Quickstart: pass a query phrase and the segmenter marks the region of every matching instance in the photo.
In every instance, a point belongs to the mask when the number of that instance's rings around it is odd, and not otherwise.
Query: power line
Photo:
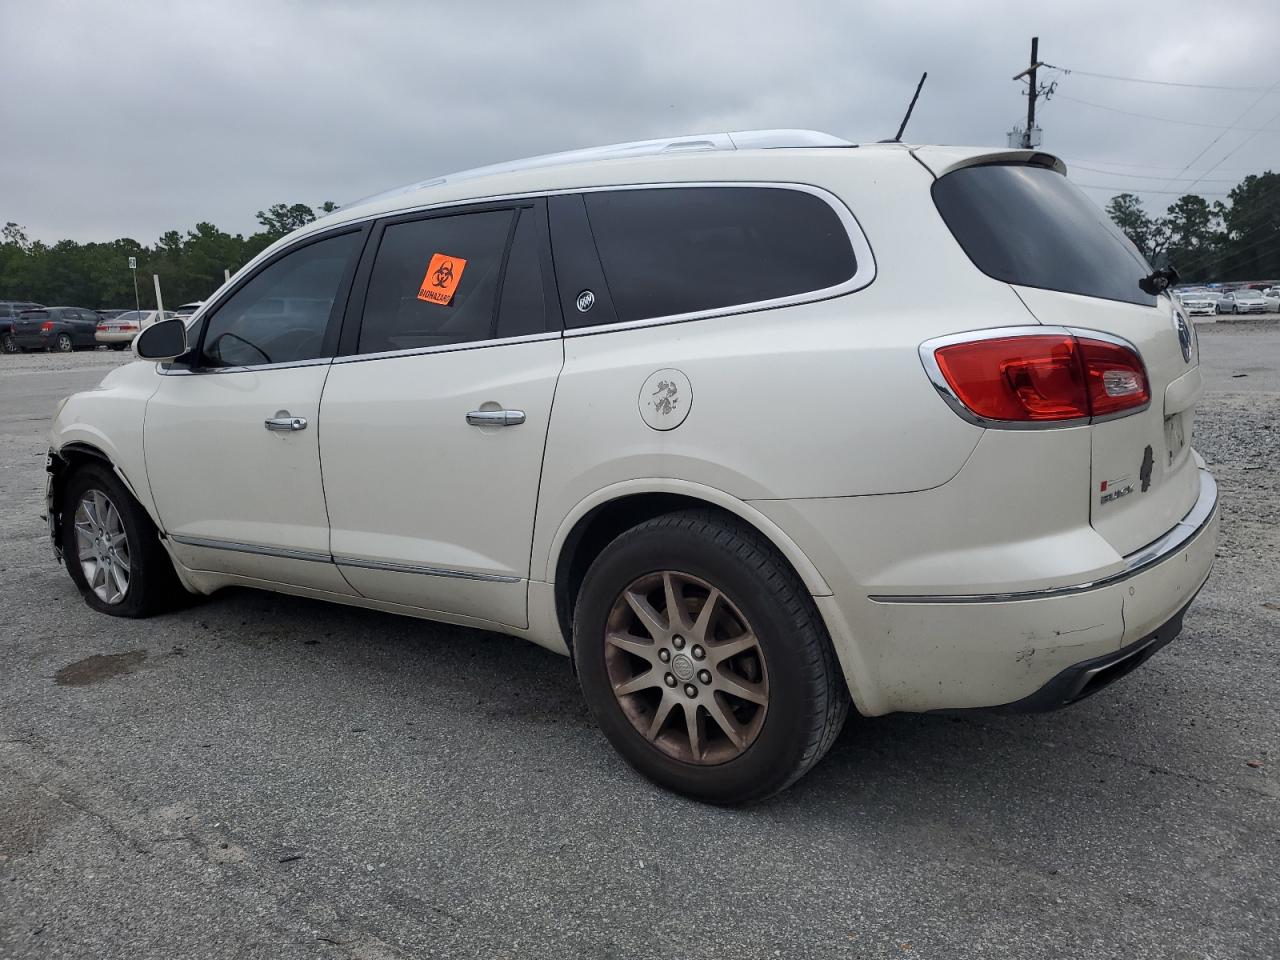
[[[1073,162],[1070,170],[1085,170],[1102,173],[1108,175],[1136,179],[1165,180],[1164,174],[1135,174],[1101,168]],[[1221,183],[1234,184],[1238,183],[1240,178],[1228,179],[1199,180],[1195,182]],[[1175,177],[1176,181],[1184,178]]]
[[[1088,106],[1106,111],[1134,117],[1176,124],[1220,130],[1224,132],[1235,130],[1242,132],[1275,132],[1265,130],[1261,128],[1242,128],[1235,125],[1224,125],[1207,123],[1140,113],[1080,99],[1061,93],[1055,93],[1057,98]]]
[[[1083,183],[1076,181],[1071,181],[1080,188],[1116,191],[1123,193],[1131,193],[1185,195],[1189,193],[1195,193],[1202,196],[1219,196],[1224,197],[1229,195],[1229,191],[1195,191],[1183,190],[1149,189],[1139,187],[1091,184]]]
[[[1252,141],[1257,134],[1253,133],[1238,144],[1205,172],[1206,174],[1212,172],[1221,163],[1233,155],[1246,144]],[[1271,124],[1280,118],[1279,113],[1264,124],[1264,129],[1270,127]],[[1189,185],[1194,186],[1202,180],[1204,173]]]
[[[1147,164],[1139,164],[1089,158],[1071,158],[1063,156],[1063,160],[1071,165],[1088,163],[1141,169],[1172,171],[1179,171],[1183,169],[1175,166],[1163,166]],[[1235,168],[1224,172],[1254,172],[1247,168]]]
[[[1225,130],[1221,132],[1184,167],[1177,176],[1181,177],[1193,165],[1198,161],[1215,145],[1220,141],[1225,134]],[[1239,114],[1234,123],[1237,123],[1264,99],[1273,90],[1280,85],[1280,78],[1269,88],[1264,91]],[[1171,182],[1177,178],[1169,178]]]
[[[1065,74],[1069,74],[1125,82],[1184,88],[1204,89],[1243,92],[1253,92],[1266,91],[1271,88],[1261,86],[1257,87],[1204,84],[1136,78],[1059,67],[1045,64],[1047,68],[1057,70]]]

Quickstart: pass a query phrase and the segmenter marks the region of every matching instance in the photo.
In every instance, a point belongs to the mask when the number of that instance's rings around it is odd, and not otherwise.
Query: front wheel
[[[608,739],[636,769],[663,786],[701,800],[723,804],[749,803],[767,798],[791,785],[825,754],[847,717],[849,698],[829,639],[808,592],[785,561],[757,531],[734,519],[699,510],[659,516],[622,534],[604,549],[585,576],[575,608],[573,653],[587,704]]]
[[[55,348],[57,352],[69,353],[74,351],[75,348],[73,339],[69,334],[63,333],[58,335]]]
[[[79,468],[67,481],[61,505],[63,558],[72,579],[88,605],[101,612],[127,618],[143,618],[171,606],[183,593],[171,563],[159,541],[157,531],[147,514],[107,466],[95,463]]]

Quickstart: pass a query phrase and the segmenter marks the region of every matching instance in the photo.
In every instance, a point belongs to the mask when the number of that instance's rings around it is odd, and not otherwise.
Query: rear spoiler
[[[965,167],[993,163],[1027,164],[1044,167],[1066,175],[1067,167],[1064,161],[1051,154],[1034,150],[993,150],[977,148],[934,146],[924,146],[911,149],[911,154],[936,177],[940,178],[946,174]]]

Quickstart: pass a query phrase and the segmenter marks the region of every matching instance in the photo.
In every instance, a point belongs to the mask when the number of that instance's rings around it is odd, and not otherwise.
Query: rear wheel
[[[788,565],[753,528],[716,514],[693,511],[661,516],[622,534],[601,552],[584,579],[574,614],[574,657],[587,703],[606,736],[636,769],[666,787],[708,802],[731,804],[759,801],[789,786],[824,755],[845,721],[849,700],[831,645],[810,596]]]
[[[75,348],[73,338],[68,334],[62,333],[58,335],[54,349],[59,352],[73,352]]]
[[[111,345],[111,349],[117,351],[122,351],[130,344],[124,343],[117,343]]]
[[[135,618],[148,616],[169,607],[184,594],[149,516],[107,466],[95,463],[80,468],[67,480],[61,505],[63,557],[69,573],[87,603],[96,610],[115,616]]]
[[[13,334],[9,332],[0,337],[0,351],[7,354],[16,354],[24,351],[18,345]]]

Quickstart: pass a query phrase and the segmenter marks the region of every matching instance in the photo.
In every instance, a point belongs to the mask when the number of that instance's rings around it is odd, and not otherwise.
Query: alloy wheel
[[[769,676],[760,642],[742,612],[715,586],[689,574],[668,570],[642,575],[623,590],[613,605],[607,621],[604,652],[607,674],[617,702],[636,730],[664,754],[684,762],[702,765],[722,764],[741,755],[758,738],[769,704]]]
[[[60,334],[57,339],[57,350],[61,352],[72,352],[74,349],[74,344],[71,337],[66,334]]]
[[[0,350],[8,354],[15,354],[19,352],[17,343],[12,333],[6,333],[0,340]]]
[[[83,493],[74,515],[75,540],[78,558],[86,583],[103,603],[114,605],[123,601],[129,589],[130,555],[128,539],[120,513],[110,499],[101,490],[91,489]]]

